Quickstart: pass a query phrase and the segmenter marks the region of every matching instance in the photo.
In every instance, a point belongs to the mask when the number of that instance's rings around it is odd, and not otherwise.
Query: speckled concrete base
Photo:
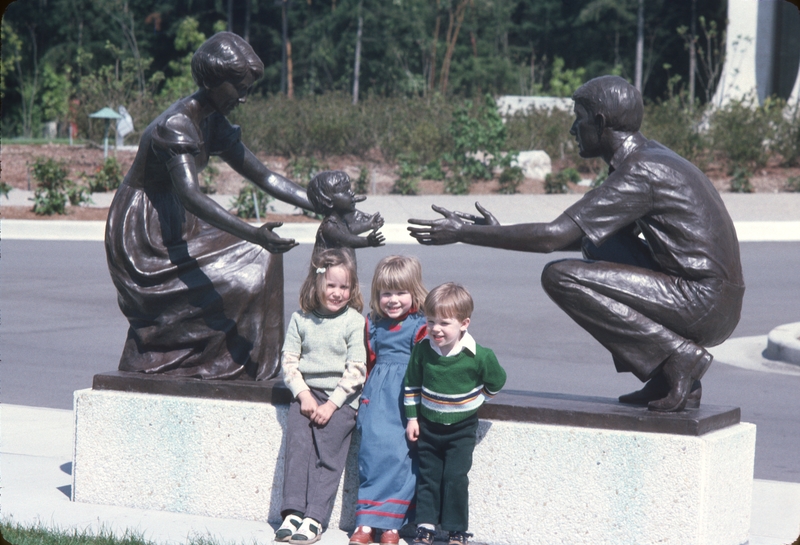
[[[750,521],[755,434],[755,425],[743,423],[697,437],[482,420],[470,478],[470,529],[477,544],[582,544],[655,543],[737,545],[747,542]],[[75,445],[73,496],[74,501],[226,517],[278,522],[283,475],[283,432],[287,406],[256,403],[141,394],[112,391],[82,390],[75,393]],[[349,529],[353,528],[357,485],[356,448],[355,440],[329,526]]]

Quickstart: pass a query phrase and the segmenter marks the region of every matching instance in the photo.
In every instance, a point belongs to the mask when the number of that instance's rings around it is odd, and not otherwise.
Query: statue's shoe
[[[619,402],[624,404],[637,405],[646,405],[652,401],[656,401],[665,397],[669,394],[670,388],[663,374],[659,373],[648,381],[642,389],[626,394],[619,396]],[[700,380],[694,380],[684,408],[693,409],[699,408],[702,394],[702,386]]]
[[[687,351],[677,352],[665,362],[662,373],[670,386],[669,392],[664,398],[650,402],[647,407],[651,410],[662,412],[678,412],[683,410],[687,405],[690,392],[695,381],[699,381],[705,373],[713,360],[713,356],[704,349],[695,345],[692,349]]]

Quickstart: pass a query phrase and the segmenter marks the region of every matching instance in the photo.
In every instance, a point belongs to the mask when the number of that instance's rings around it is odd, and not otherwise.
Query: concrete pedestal
[[[710,426],[710,431],[687,432],[675,423],[687,420],[714,421],[714,410],[699,416],[662,415],[677,434],[569,426],[557,421],[574,419],[581,412],[555,406],[607,405],[615,411],[628,412],[632,422],[645,422],[652,414],[591,398],[576,401],[546,394],[498,397],[481,412],[496,419],[482,419],[470,479],[470,529],[477,544],[587,544],[654,543],[738,545],[748,542],[756,426],[738,422],[738,410],[721,410],[716,413],[736,416],[736,422]],[[75,393],[75,447],[73,497],[75,501],[278,522],[283,480],[285,403],[206,398],[93,389]],[[357,492],[356,437],[329,526],[352,530]],[[539,415],[544,422],[507,420],[515,402],[521,406],[517,413],[528,419]]]

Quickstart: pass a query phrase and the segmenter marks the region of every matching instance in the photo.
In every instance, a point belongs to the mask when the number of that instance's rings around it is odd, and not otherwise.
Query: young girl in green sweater
[[[309,273],[301,289],[300,300],[301,309],[292,315],[283,348],[283,379],[295,399],[290,405],[286,427],[286,449],[282,509],[283,523],[276,532],[275,541],[309,545],[319,540],[332,506],[346,460],[355,423],[360,394],[366,375],[366,354],[364,338],[364,321],[361,312],[363,305],[354,262],[344,250],[324,250],[313,258]]]

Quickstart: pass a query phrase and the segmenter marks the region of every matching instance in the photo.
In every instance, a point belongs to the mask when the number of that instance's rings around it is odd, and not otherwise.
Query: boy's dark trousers
[[[417,485],[416,514],[416,524],[426,523],[433,524],[440,523],[443,531],[467,531],[469,514],[468,490],[469,484],[468,473],[471,467],[478,423],[476,414],[460,422],[448,425],[435,423],[420,416],[418,420],[420,431],[418,440],[419,462],[419,476]]]

